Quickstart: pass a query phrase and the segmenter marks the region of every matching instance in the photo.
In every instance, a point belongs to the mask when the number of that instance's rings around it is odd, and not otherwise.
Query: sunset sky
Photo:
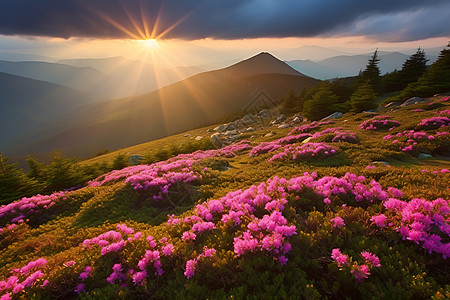
[[[183,66],[206,64],[215,61],[220,64],[231,60],[245,58],[262,51],[269,51],[283,59],[321,59],[324,54],[313,52],[294,52],[297,48],[307,45],[316,45],[341,51],[346,54],[371,52],[376,48],[388,51],[406,51],[420,47],[425,48],[444,47],[450,39],[450,0],[381,0],[377,1],[343,0],[195,0],[152,1],[148,0],[43,0],[39,1],[17,0],[0,0],[0,53],[20,53],[35,54],[57,59],[66,58],[122,56],[166,65]]]

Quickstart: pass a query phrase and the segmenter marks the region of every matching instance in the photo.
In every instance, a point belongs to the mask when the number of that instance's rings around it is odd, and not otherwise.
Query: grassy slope
[[[199,237],[193,245],[187,246],[179,239],[182,231],[166,226],[167,214],[192,216],[194,205],[208,199],[219,199],[229,192],[250,187],[275,176],[287,178],[314,171],[320,176],[341,176],[349,172],[379,181],[383,188],[394,187],[403,190],[405,200],[419,197],[431,200],[441,197],[449,199],[449,174],[422,173],[422,169],[435,170],[450,169],[450,162],[446,157],[421,159],[400,151],[382,138],[388,131],[371,131],[358,129],[358,124],[374,115],[361,113],[356,115],[347,114],[333,125],[322,126],[319,130],[340,126],[355,132],[361,144],[333,143],[341,152],[332,158],[310,162],[267,162],[272,154],[265,154],[252,158],[248,154],[248,150],[233,158],[218,158],[202,163],[201,167],[212,167],[211,173],[195,189],[193,201],[178,207],[157,208],[147,201],[141,202],[138,194],[121,180],[113,184],[70,192],[66,199],[49,210],[31,217],[29,223],[20,225],[12,232],[4,233],[0,245],[0,278],[8,278],[10,270],[43,256],[48,260],[44,273],[51,283],[47,288],[33,287],[24,297],[40,295],[44,297],[75,297],[74,289],[81,281],[77,278],[87,264],[93,266],[93,275],[86,282],[89,297],[131,298],[141,296],[160,298],[220,298],[227,294],[238,298],[252,295],[257,298],[271,297],[310,298],[390,298],[418,299],[450,294],[448,263],[437,253],[430,254],[410,241],[403,241],[400,235],[392,230],[378,230],[368,219],[383,209],[380,203],[328,209],[320,202],[315,202],[314,197],[306,195],[300,207],[289,204],[288,221],[297,225],[297,234],[290,239],[293,249],[287,256],[289,260],[286,266],[282,266],[263,253],[238,257],[233,253],[231,232],[217,230]],[[110,275],[113,264],[119,262],[134,267],[148,246],[144,239],[149,233],[157,239],[166,236],[175,247],[176,256],[163,261],[163,277],[151,276],[145,287],[129,285],[129,289],[107,284],[105,279]],[[143,239],[115,254],[100,256],[99,247],[89,250],[79,246],[83,241],[115,228],[117,223],[124,223],[143,233]],[[361,283],[357,282],[349,272],[339,271],[330,258],[331,248],[339,248],[357,259],[359,251],[366,249],[379,255],[383,267],[372,270],[372,275]],[[84,162],[86,164],[112,160],[118,153],[145,154],[170,144],[183,142],[198,135],[208,136],[207,127],[188,132],[190,136],[177,135],[113,152]],[[425,112],[412,112],[418,108],[429,109],[428,102],[380,114],[391,116],[402,124],[392,132],[412,129],[421,119],[436,116],[435,112],[448,108],[450,104]],[[200,253],[203,245],[214,246],[218,254],[211,264],[201,264],[193,278],[187,280],[183,275],[186,261]],[[265,128],[246,137],[254,147],[263,142],[286,136],[291,129]],[[347,225],[342,231],[332,228],[329,220],[337,215],[343,216]],[[425,142],[423,151],[433,150],[436,144]],[[77,261],[73,267],[64,267],[64,263],[71,260]],[[277,132],[274,137],[262,137],[271,130]],[[387,161],[389,166],[373,161]],[[376,169],[365,169],[369,165],[375,165]]]

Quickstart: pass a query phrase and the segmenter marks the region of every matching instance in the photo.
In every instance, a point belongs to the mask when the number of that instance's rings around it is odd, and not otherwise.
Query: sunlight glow
[[[155,39],[146,39],[138,41],[144,46],[151,49],[154,48],[156,48],[158,45],[158,41]]]

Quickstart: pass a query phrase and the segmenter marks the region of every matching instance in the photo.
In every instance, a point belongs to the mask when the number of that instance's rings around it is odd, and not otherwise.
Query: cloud
[[[185,0],[52,0],[31,1],[27,0],[0,0],[0,34],[7,35],[45,36],[68,38],[75,37],[110,38],[143,38],[150,35],[170,39],[176,38],[189,40],[202,38],[231,39],[269,37],[299,37],[362,35],[367,35],[380,40],[386,34],[393,40],[411,40],[450,35],[450,27],[445,15],[449,7],[449,0],[371,0],[367,1],[355,0]]]

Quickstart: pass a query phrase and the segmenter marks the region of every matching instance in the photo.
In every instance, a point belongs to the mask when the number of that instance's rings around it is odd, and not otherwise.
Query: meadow
[[[162,299],[274,299],[450,299],[450,209],[449,204],[450,152],[450,97],[436,96],[426,102],[369,113],[347,113],[340,119],[301,124],[290,128],[265,127],[241,136],[240,141],[217,150],[208,140],[208,127],[113,152],[82,162],[82,166],[110,163],[120,155],[127,161],[129,155],[143,154],[145,164],[124,167],[102,175],[75,189],[21,198],[0,207],[0,299],[53,299],[57,298],[104,299],[130,299],[139,298]],[[203,142],[195,142],[195,136],[204,136]]]

